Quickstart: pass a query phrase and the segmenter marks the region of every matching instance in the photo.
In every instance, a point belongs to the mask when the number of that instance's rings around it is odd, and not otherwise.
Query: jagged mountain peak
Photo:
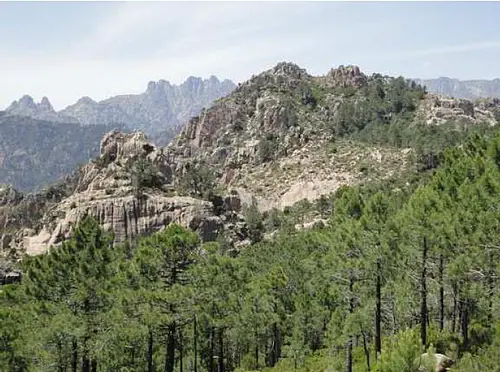
[[[87,96],[83,96],[85,97],[81,97],[76,103],[78,105],[94,105],[98,104],[97,101],[96,101],[91,98]]]
[[[16,102],[21,106],[30,107],[35,107],[35,103],[33,97],[29,95],[24,95]]]
[[[500,77],[492,80],[463,80],[447,77],[440,77],[436,79],[412,79],[420,84],[425,85],[430,92],[445,96],[473,100],[481,98],[500,98]]]
[[[47,97],[45,96],[44,96],[41,101],[39,105],[40,109],[45,110],[43,111],[47,111],[54,112],[55,111],[51,103]]]
[[[43,97],[40,103],[35,102],[32,96],[28,95],[24,95],[18,100],[13,102],[5,111],[6,115],[10,115],[31,117],[40,119],[45,120],[53,120],[57,118],[57,115],[52,105],[47,97]]]
[[[120,95],[97,102],[88,97],[82,97],[75,103],[58,112],[54,110],[48,98],[44,97],[40,103],[36,103],[33,98],[27,95],[14,102],[6,109],[5,114],[10,115],[30,117],[36,119],[58,122],[71,122],[86,125],[94,125],[99,124],[110,125],[121,124],[132,130],[138,129],[144,131],[148,136],[155,137],[162,143],[168,143],[172,137],[180,131],[181,125],[197,114],[203,107],[207,107],[215,100],[227,95],[235,88],[235,84],[228,79],[221,81],[213,75],[207,79],[191,76],[179,85],[172,84],[166,80],[150,81],[145,92],[140,94]]]

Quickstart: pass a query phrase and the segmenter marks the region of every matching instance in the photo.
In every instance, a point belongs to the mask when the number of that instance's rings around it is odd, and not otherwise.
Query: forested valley
[[[202,244],[196,234],[173,223],[163,230],[129,243],[113,247],[111,235],[103,231],[91,216],[80,222],[70,240],[44,254],[22,260],[23,281],[0,287],[0,371],[166,371],[225,372],[234,371],[360,371],[403,372],[435,370],[434,355],[445,355],[455,362],[450,371],[500,371],[500,292],[498,288],[500,249],[500,135],[486,136],[475,134],[460,145],[448,148],[439,154],[439,166],[430,173],[399,183],[384,182],[341,188],[329,198],[321,198],[314,206],[328,222],[300,232],[292,227],[290,210],[262,215],[253,206],[246,211],[253,244],[235,255],[223,239]],[[278,229],[272,240],[263,236],[270,225]]]

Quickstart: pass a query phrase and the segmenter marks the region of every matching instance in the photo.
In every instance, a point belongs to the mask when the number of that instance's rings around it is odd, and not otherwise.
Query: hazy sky
[[[97,100],[118,94],[143,92],[149,80],[165,79],[178,84],[190,75],[205,77],[212,75],[242,81],[282,61],[293,61],[314,74],[324,74],[332,67],[342,64],[357,64],[363,71],[425,78],[447,76],[463,79],[479,78],[492,79],[500,76],[500,29],[498,22],[500,3],[404,2],[368,3],[314,2],[170,2],[46,3],[0,2],[0,110],[25,93],[38,100],[47,95],[57,110],[75,102],[80,96],[89,96]]]

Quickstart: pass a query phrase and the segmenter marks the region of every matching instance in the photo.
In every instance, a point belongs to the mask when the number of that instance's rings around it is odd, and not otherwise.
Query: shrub
[[[276,139],[275,138],[271,136],[264,139],[259,142],[259,154],[260,160],[262,163],[270,161],[274,159],[278,148],[278,144]]]

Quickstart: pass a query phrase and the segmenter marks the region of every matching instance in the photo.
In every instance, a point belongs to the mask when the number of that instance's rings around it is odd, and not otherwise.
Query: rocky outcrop
[[[334,153],[330,152],[333,137],[330,127],[335,119],[335,114],[345,98],[335,88],[351,87],[355,90],[366,86],[368,78],[355,66],[334,68],[324,77],[315,78],[293,63],[280,63],[237,87],[233,93],[191,119],[180,134],[163,150],[168,162],[180,168],[185,163],[206,163],[215,168],[223,185],[237,190],[243,202],[247,204],[256,196],[260,210],[267,210],[274,207],[282,209],[304,199],[312,201],[341,187],[377,177],[388,177],[406,169],[406,154],[388,149],[378,151],[379,159],[374,158],[370,169],[375,171],[368,176],[359,171],[359,163],[371,159],[377,149],[355,145],[355,152],[350,144],[336,146],[338,151]],[[384,169],[390,158],[393,163],[392,169]]]
[[[425,372],[430,370],[434,370],[436,372],[446,372],[454,365],[454,361],[450,358],[445,355],[437,353],[435,354],[424,353],[421,356],[418,364],[420,365],[419,371]]]
[[[367,76],[361,72],[358,66],[351,66],[353,65],[345,66],[342,65],[337,68],[333,68],[328,72],[326,76],[319,78],[322,83],[328,87],[337,88],[348,88],[346,87],[361,88],[367,84]]]
[[[70,236],[72,227],[87,214],[91,214],[107,229],[115,231],[115,242],[132,241],[138,236],[162,229],[167,223],[176,222],[197,231],[204,240],[212,240],[222,231],[232,239],[236,246],[246,241],[244,220],[240,214],[243,206],[256,200],[262,212],[273,208],[283,209],[305,199],[311,202],[342,187],[394,177],[414,168],[411,149],[388,147],[353,140],[350,136],[368,125],[400,123],[411,126],[420,122],[440,124],[450,120],[471,123],[495,123],[495,101],[478,104],[428,95],[421,88],[401,78],[384,77],[380,75],[366,76],[355,65],[333,69],[325,76],[315,78],[295,64],[283,62],[241,84],[228,96],[223,98],[188,121],[180,134],[165,148],[152,145],[141,132],[125,133],[114,131],[106,134],[101,140],[98,158],[80,168],[71,191],[53,203],[46,203],[42,217],[34,224],[9,237],[9,246],[22,246],[30,254],[40,253]],[[173,88],[168,82],[162,81],[148,85],[147,95],[163,100]],[[204,91],[198,79],[191,79],[186,84],[189,90]],[[226,196],[221,198],[213,193],[215,187],[226,192]],[[96,106],[95,102],[85,98],[81,104]]]
[[[44,217],[46,222],[41,230],[34,234],[23,239],[23,247],[27,254],[33,255],[45,252],[49,247],[57,244],[70,237],[72,229],[84,216],[90,215],[97,219],[101,226],[106,230],[113,232],[115,242],[133,241],[139,236],[148,234],[160,230],[171,223],[176,223],[189,228],[198,233],[203,241],[215,240],[217,233],[223,229],[222,221],[212,213],[213,207],[211,203],[188,197],[170,197],[159,194],[147,194],[139,199],[132,195],[118,197],[92,192],[84,192],[75,194],[61,202]]]
[[[111,131],[104,136],[100,144],[100,157],[82,167],[75,182],[74,192],[48,207],[36,227],[19,231],[11,241],[11,245],[17,244],[20,249],[30,255],[40,254],[70,237],[74,226],[87,215],[93,216],[105,230],[113,231],[115,243],[134,241],[137,237],[160,230],[171,223],[176,223],[187,227],[198,233],[203,241],[215,240],[224,227],[221,217],[215,215],[212,203],[191,197],[175,195],[164,174],[169,166],[164,162],[164,158],[161,150],[148,143],[143,133],[137,132],[127,134],[117,131]],[[140,161],[155,170],[154,177],[161,177],[162,183],[156,187],[138,184],[134,177],[134,165]],[[230,199],[226,202],[236,208],[238,202]]]
[[[422,103],[417,113],[417,119],[431,125],[440,125],[452,121],[456,123],[468,125],[481,124],[496,125],[498,118],[497,113],[500,112],[500,102],[497,100],[491,100],[475,103],[462,99],[448,98],[432,94],[428,94]]]

